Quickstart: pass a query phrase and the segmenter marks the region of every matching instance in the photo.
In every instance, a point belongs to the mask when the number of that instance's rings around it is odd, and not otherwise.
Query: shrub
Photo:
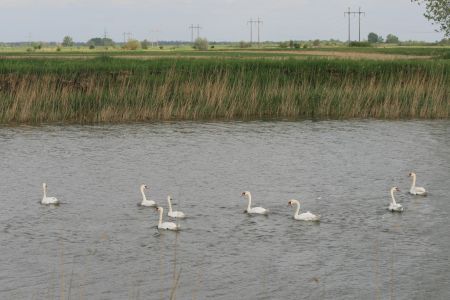
[[[371,47],[371,44],[368,42],[358,42],[354,41],[350,43],[350,47]]]
[[[194,49],[200,50],[203,51],[208,50],[208,40],[203,38],[197,38],[194,43]]]
[[[140,48],[141,48],[141,44],[138,40],[132,39],[131,39],[127,41],[127,42],[123,47],[123,49],[132,50],[136,50]]]

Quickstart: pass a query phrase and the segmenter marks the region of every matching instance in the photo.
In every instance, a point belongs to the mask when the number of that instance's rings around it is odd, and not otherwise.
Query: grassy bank
[[[449,118],[450,66],[449,60],[409,61],[362,61],[309,59],[305,60],[255,60],[233,59],[211,60],[168,59],[144,60],[100,58],[85,60],[57,60],[9,59],[0,61],[0,123],[81,122],[116,122],[182,119],[310,118],[445,118]]]

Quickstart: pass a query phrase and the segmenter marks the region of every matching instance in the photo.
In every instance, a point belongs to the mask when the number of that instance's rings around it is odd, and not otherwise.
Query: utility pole
[[[359,41],[361,41],[361,14],[364,14],[365,16],[365,12],[362,12],[360,7],[358,11],[351,11],[349,7],[347,12],[344,12],[344,16],[348,15],[348,41],[349,45],[351,41],[351,36],[350,32],[351,26],[350,16],[353,15],[358,15],[359,25]]]
[[[361,40],[361,14],[364,14],[365,16],[365,12],[361,12],[361,8],[359,7],[358,13],[359,25],[359,43]]]
[[[258,40],[258,46],[260,46],[260,24],[264,23],[263,22],[262,19],[261,21],[259,16],[257,19],[257,21],[255,21],[257,24],[258,38],[257,36]]]
[[[255,21],[251,18],[250,19],[247,23],[248,24],[250,24],[250,45],[252,45],[253,41],[253,23],[257,22]]]
[[[151,34],[150,38],[152,47],[154,47],[154,43],[156,43],[156,46],[160,45],[158,44],[158,40],[156,34],[160,32],[160,30],[158,29],[151,29],[150,32],[150,36]]]
[[[200,36],[200,29],[201,29],[203,28],[199,26],[199,25],[198,23],[195,27],[192,23],[189,27],[189,28],[191,31],[191,41],[193,44],[194,40],[194,29],[198,30],[197,31],[197,38],[201,37]]]
[[[344,18],[347,14],[348,16],[348,43],[350,46],[351,38],[350,32],[351,26],[350,26],[351,24],[350,17],[352,13],[350,10],[350,7],[348,7],[348,12],[344,12]]]
[[[194,41],[194,26],[192,23],[189,27],[189,28],[191,31],[191,43],[195,42]]]
[[[197,31],[197,38],[201,37],[200,36],[200,29],[201,29],[203,28],[199,26],[199,25],[198,23],[196,27]]]

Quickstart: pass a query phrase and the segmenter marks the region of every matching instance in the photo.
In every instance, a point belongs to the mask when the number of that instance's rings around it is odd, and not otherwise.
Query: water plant
[[[69,60],[49,59],[6,59],[0,61],[0,123],[79,122],[120,122],[154,120],[188,119],[192,120],[209,119],[287,118],[449,118],[450,64],[447,60],[399,61],[389,61],[310,59],[301,60],[227,59],[164,59],[140,60],[103,57],[97,59]]]

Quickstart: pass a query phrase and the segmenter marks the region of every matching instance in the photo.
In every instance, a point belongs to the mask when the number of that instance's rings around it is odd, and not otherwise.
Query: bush
[[[317,39],[313,41],[313,45],[314,47],[318,47],[320,44],[320,40]]]
[[[288,42],[281,42],[279,45],[280,48],[288,48],[289,44]]]
[[[132,50],[136,50],[140,48],[141,48],[141,44],[138,40],[132,39],[131,39],[127,41],[127,42],[123,47],[123,49]]]
[[[239,46],[241,48],[250,48],[251,46],[252,45],[248,42],[242,41],[240,41]]]
[[[399,43],[399,38],[396,36],[392,34],[388,34],[386,38],[386,43],[390,43],[395,44]]]
[[[300,49],[301,47],[300,43],[294,43],[294,48],[296,49]]]
[[[368,34],[368,42],[371,43],[377,43],[379,39],[379,36],[375,33],[372,32]]]
[[[89,49],[95,49],[95,46],[92,44],[90,44],[89,47]]]
[[[350,43],[350,47],[371,47],[371,44],[368,42],[358,42],[354,41]]]
[[[208,40],[203,38],[197,38],[194,43],[194,44],[193,48],[199,50],[204,51],[208,50]]]
[[[58,46],[56,49],[57,52],[60,52],[61,51],[61,47]]]

